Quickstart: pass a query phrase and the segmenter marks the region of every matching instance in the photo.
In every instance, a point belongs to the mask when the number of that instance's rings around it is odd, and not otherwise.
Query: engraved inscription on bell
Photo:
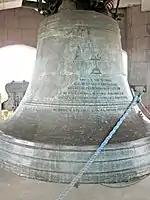
[[[36,64],[32,80],[24,97],[21,103],[12,117],[0,125],[0,161],[3,167],[11,170],[20,175],[41,180],[58,183],[69,183],[95,151],[100,143],[114,126],[125,110],[133,98],[128,84],[123,63],[119,29],[117,23],[109,17],[95,12],[87,11],[77,11],[61,12],[45,19],[39,26]],[[129,185],[136,182],[149,175],[150,171],[150,145],[149,124],[137,113],[136,107],[127,118],[109,144],[99,156],[88,171],[86,171],[79,183],[115,185],[114,184]]]
[[[87,105],[96,107],[98,105],[104,107],[105,105],[112,104],[113,99],[115,102],[113,104],[122,104],[119,99],[126,100],[127,102],[128,99],[126,95],[124,95],[123,91],[118,85],[118,84],[112,81],[111,78],[106,77],[99,74],[90,74],[89,77],[82,77],[67,88],[62,90],[58,96],[59,101],[60,105],[63,104],[70,105],[72,104],[77,105]]]

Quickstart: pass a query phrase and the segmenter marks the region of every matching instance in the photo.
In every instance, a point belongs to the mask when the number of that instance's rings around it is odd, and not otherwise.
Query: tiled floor
[[[61,191],[65,188],[65,185],[49,184],[51,183],[40,182],[33,180],[25,179],[17,176],[11,173],[5,172],[4,170],[0,169],[0,200],[56,200],[56,199]],[[129,188],[121,189],[111,189],[97,185],[90,185],[80,186],[79,189],[74,188],[73,190],[66,199],[67,200],[150,200],[150,178],[149,178],[136,185]]]

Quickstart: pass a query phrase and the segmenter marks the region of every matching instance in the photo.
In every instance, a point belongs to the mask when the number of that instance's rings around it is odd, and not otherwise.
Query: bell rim
[[[28,141],[17,139],[0,131],[0,141],[1,147],[0,151],[4,153],[0,153],[0,163],[1,167],[12,172],[21,176],[48,182],[59,183],[69,183],[78,172],[80,169],[82,163],[83,166],[83,159],[76,162],[74,161],[71,169],[70,165],[73,155],[80,156],[88,155],[84,163],[86,163],[91,155],[95,152],[97,146],[88,147],[90,146],[78,147],[80,146],[53,145],[49,145],[41,143],[36,143]],[[128,180],[132,182],[136,182],[149,176],[150,172],[150,159],[146,160],[150,154],[150,137],[144,138],[132,142],[132,146],[130,141],[128,145],[133,155],[128,158],[129,152],[125,155],[126,159],[123,160],[124,164],[130,168],[126,169],[119,169],[120,167],[116,165],[117,170],[113,169],[109,171],[98,171],[94,172],[92,169],[83,175],[83,179],[80,180],[80,184],[125,184]],[[114,151],[114,156],[116,151],[120,150],[117,144],[118,148],[111,148],[115,144],[111,144],[106,147],[102,153],[108,153]],[[49,163],[46,169],[40,169],[39,162],[44,163]],[[96,160],[94,163],[95,168],[97,164],[103,166],[103,162],[109,164],[105,161],[106,162]],[[122,161],[116,158],[116,160],[110,160],[110,155],[106,160],[108,159],[113,166],[112,162],[116,163]],[[138,155],[136,153],[140,151],[138,145],[143,145],[143,152]],[[59,160],[59,155],[62,153],[64,156],[64,161]],[[25,166],[24,159],[30,159],[29,163]],[[31,153],[31,157],[25,155],[27,150]],[[141,159],[142,162],[145,155],[145,164],[139,164]],[[37,168],[32,167],[31,163],[35,160],[35,165]],[[124,143],[123,149],[127,151],[129,150]],[[61,168],[61,164],[63,166],[67,165],[67,167],[63,172],[63,168]],[[38,155],[40,151],[42,152],[40,156],[36,158],[36,154]],[[8,150],[8,155],[3,157]],[[17,145],[17,147],[13,149],[13,145]],[[53,153],[49,159],[50,152]],[[136,168],[136,163],[140,165]],[[51,159],[54,154],[54,160]],[[104,157],[100,155],[100,159]],[[22,144],[22,149],[19,150]],[[18,154],[19,155],[15,154],[18,150]],[[121,178],[117,179],[119,175]],[[14,157],[17,155],[19,158]],[[68,162],[69,160],[69,164],[65,164]],[[7,145],[5,143],[7,140]],[[43,152],[45,148],[45,153]],[[60,171],[58,170],[60,166]],[[65,158],[66,162],[64,163]],[[60,165],[58,168],[57,165]],[[59,148],[62,147],[63,149]],[[100,168],[97,169],[100,170]]]

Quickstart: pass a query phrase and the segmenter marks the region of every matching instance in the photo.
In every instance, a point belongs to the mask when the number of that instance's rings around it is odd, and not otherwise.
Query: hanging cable
[[[150,119],[150,112],[142,102],[140,102],[141,107],[144,109],[149,116]]]
[[[149,123],[150,123],[150,112],[142,102],[143,101],[140,101],[139,106],[139,107],[141,110],[140,109],[139,113],[142,117],[143,119]]]

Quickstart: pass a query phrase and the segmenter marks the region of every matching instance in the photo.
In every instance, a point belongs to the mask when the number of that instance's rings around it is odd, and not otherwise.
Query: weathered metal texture
[[[97,146],[104,138],[112,128],[128,106],[132,98],[122,61],[122,55],[119,29],[117,23],[111,18],[95,12],[84,11],[66,11],[52,16],[44,20],[39,29],[36,65],[32,81],[29,86],[25,96],[12,118],[8,120],[0,126],[0,159],[3,167],[11,170],[20,175],[51,182],[55,182],[68,183],[74,177],[97,148]],[[150,174],[150,145],[149,124],[143,120],[141,116],[137,114],[135,109],[126,120],[109,144],[87,172],[83,176],[79,183],[106,184],[129,184],[137,181]]]

